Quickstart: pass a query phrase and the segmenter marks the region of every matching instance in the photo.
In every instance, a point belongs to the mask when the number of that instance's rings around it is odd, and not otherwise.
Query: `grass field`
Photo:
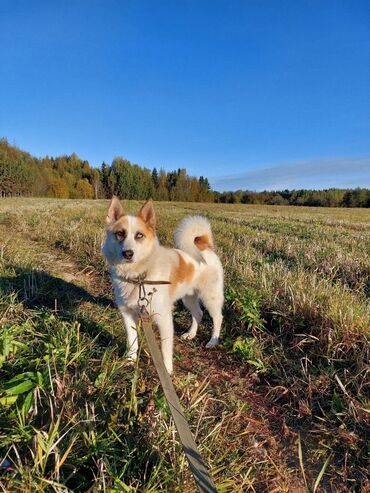
[[[367,476],[367,445],[369,426],[370,250],[370,210],[177,203],[157,203],[158,233],[163,244],[171,246],[175,224],[186,214],[201,213],[210,218],[227,279],[222,344],[215,350],[205,350],[211,322],[206,316],[197,339],[185,342],[176,337],[174,382],[201,451],[208,464],[220,492],[370,492]],[[0,462],[0,486],[4,492],[172,492],[191,493],[196,490],[145,345],[141,347],[139,363],[132,367],[125,358],[125,337],[119,314],[112,304],[109,279],[99,250],[109,201],[91,201],[39,199],[5,199],[0,201]],[[175,309],[175,321],[179,334],[187,328],[191,319],[180,303]],[[138,210],[137,201],[125,204],[130,212]]]

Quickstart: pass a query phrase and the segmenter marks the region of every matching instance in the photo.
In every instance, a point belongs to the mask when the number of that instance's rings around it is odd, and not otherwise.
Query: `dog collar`
[[[120,280],[121,280],[125,282],[137,285],[168,285],[172,283],[169,281],[164,281],[158,280],[160,281],[147,280],[146,277],[147,273],[146,272],[134,278],[130,278],[121,276],[118,276]]]

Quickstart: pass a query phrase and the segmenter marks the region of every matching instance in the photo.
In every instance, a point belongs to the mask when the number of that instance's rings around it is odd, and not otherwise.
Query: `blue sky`
[[[121,155],[146,167],[185,168],[192,174],[208,176],[216,189],[267,189],[338,186],[370,186],[370,2],[358,0],[245,0],[241,1],[81,0],[1,0],[0,5],[1,89],[0,136],[38,156],[75,152],[95,166]]]

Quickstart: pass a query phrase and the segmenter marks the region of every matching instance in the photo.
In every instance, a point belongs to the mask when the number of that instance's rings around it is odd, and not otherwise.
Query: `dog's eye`
[[[140,239],[144,238],[144,237],[143,233],[139,232],[138,231],[135,235],[135,239],[138,240],[136,239]]]
[[[126,232],[123,230],[115,232],[117,240],[120,241],[124,240],[126,236]]]

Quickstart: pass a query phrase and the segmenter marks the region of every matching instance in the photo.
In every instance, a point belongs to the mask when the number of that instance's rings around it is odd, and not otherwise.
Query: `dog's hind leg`
[[[212,336],[208,343],[206,344],[206,348],[213,348],[218,344],[219,340],[221,327],[223,318],[222,314],[223,298],[223,292],[216,288],[207,290],[201,293],[201,298],[205,306],[213,320],[213,325]]]
[[[193,339],[196,335],[198,327],[198,325],[201,321],[203,314],[199,304],[199,299],[197,295],[193,295],[191,296],[185,296],[182,300],[186,308],[188,308],[191,313],[192,317],[192,324],[189,330],[180,336],[184,339],[188,339],[189,340]]]

